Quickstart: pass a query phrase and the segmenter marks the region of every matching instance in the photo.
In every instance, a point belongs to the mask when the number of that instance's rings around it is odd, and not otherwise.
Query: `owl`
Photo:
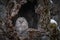
[[[16,30],[19,35],[21,34],[25,35],[23,34],[26,34],[26,30],[28,29],[28,23],[24,17],[19,17],[16,21],[15,28],[16,26]]]

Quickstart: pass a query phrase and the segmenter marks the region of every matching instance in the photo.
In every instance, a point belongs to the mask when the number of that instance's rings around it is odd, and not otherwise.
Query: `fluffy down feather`
[[[28,28],[28,23],[24,17],[19,17],[16,21],[15,28],[16,26],[16,30],[19,34],[23,34],[23,32],[25,32]]]

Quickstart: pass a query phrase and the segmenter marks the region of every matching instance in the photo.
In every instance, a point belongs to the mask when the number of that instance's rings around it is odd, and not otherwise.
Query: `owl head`
[[[15,28],[16,26],[16,31],[20,34],[21,33],[27,29],[28,29],[28,23],[24,17],[19,17],[16,21]]]

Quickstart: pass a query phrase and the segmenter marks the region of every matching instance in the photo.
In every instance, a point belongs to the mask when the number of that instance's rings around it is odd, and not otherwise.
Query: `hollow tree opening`
[[[38,18],[37,14],[35,12],[35,8],[37,1],[33,1],[33,2],[28,1],[26,4],[22,5],[21,9],[19,10],[18,15],[17,15],[12,19],[14,26],[15,24],[15,22],[18,17],[24,17],[28,22],[29,28],[39,28],[37,26]]]

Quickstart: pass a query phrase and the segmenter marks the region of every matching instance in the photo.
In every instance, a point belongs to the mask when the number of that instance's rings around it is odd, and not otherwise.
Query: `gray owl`
[[[16,30],[19,35],[26,35],[27,34],[26,30],[28,29],[28,23],[24,17],[19,17],[16,21],[15,28],[16,26]]]

